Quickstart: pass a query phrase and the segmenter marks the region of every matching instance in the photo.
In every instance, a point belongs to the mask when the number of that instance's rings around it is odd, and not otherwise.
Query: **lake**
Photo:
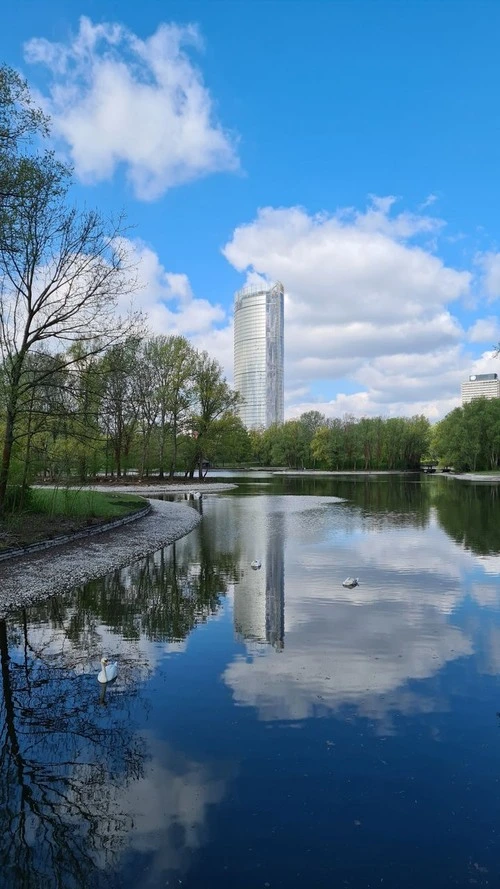
[[[190,507],[203,510],[203,522],[186,538],[124,569],[0,621],[2,687],[0,721],[0,883],[1,889],[73,889],[182,887],[186,889],[338,889],[500,886],[500,487],[435,477],[397,476],[314,478],[260,475],[239,479],[237,491],[205,496]],[[96,680],[102,654],[119,663],[116,683],[102,688]],[[348,574],[360,579],[353,590],[341,586]]]

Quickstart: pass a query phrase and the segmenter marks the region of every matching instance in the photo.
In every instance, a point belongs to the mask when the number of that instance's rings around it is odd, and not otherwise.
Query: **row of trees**
[[[205,352],[196,350],[182,336],[156,336],[149,339],[133,336],[111,346],[103,355],[90,355],[74,343],[70,356],[56,355],[31,356],[25,361],[17,404],[11,477],[24,486],[36,477],[61,478],[76,477],[82,482],[100,472],[120,476],[132,466],[144,477],[154,470],[162,478],[174,475],[179,467],[192,477],[197,467],[201,478],[205,460],[222,459],[230,451],[232,460],[247,456],[247,434],[234,412],[238,397],[224,379],[220,365]]]
[[[349,415],[339,418],[328,419],[319,412],[312,411],[302,415],[298,420],[288,421],[280,426],[274,426],[262,433],[250,432],[252,456],[262,465],[335,470],[371,470],[375,469],[404,470],[418,469],[423,455],[428,450],[430,438],[430,423],[424,416],[417,416],[410,418],[366,418],[358,419]]]

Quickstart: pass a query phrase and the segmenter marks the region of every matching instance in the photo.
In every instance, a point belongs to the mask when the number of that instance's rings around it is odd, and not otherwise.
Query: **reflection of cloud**
[[[149,866],[141,881],[142,886],[159,886],[159,879],[172,870],[184,871],[188,869],[193,852],[207,842],[206,822],[209,807],[220,802],[225,794],[227,782],[234,774],[234,769],[228,765],[200,763],[174,751],[166,744],[146,735],[143,740],[153,756],[143,777],[129,785],[116,803],[118,809],[133,819],[133,827],[129,837],[130,847],[135,851],[148,855]]]
[[[378,696],[391,693],[410,679],[424,679],[433,675],[448,661],[473,653],[471,642],[460,630],[449,625],[444,617],[434,608],[412,615],[411,609],[402,604],[388,608],[382,603],[356,608],[347,604],[337,603],[324,607],[319,620],[313,605],[308,615],[305,602],[297,632],[287,632],[287,645],[284,652],[270,664],[266,655],[255,656],[251,662],[239,657],[226,669],[225,680],[232,689],[237,703],[257,707],[261,719],[303,719],[314,715],[320,716],[345,704],[355,704],[374,713],[379,709],[369,702]],[[287,605],[291,601],[287,587]]]
[[[498,608],[500,601],[500,592],[497,587],[490,583],[485,583],[475,582],[471,584],[470,591],[471,596],[480,606]]]
[[[346,530],[346,508],[338,511],[320,509],[287,514],[287,542],[294,541],[286,550],[286,648],[278,659],[266,649],[247,648],[247,657],[238,657],[226,668],[225,679],[239,705],[256,707],[262,720],[299,719],[324,715],[345,705],[355,706],[358,711],[385,724],[392,709],[407,712],[431,711],[437,704],[422,691],[405,687],[409,680],[422,680],[432,677],[448,663],[473,652],[470,634],[451,624],[450,617],[464,598],[463,577],[472,570],[485,569],[484,560],[458,547],[439,527],[432,513],[426,528],[388,526],[366,533],[359,525],[365,517],[353,516],[353,524]],[[492,604],[493,589],[475,585],[476,597],[480,604]],[[348,573],[361,576],[360,586],[351,591],[340,584]],[[440,709],[446,707],[446,701],[439,701]]]

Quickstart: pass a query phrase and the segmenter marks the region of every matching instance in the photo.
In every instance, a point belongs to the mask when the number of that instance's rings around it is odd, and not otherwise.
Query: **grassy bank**
[[[129,494],[60,488],[30,489],[27,494],[22,511],[7,516],[0,521],[0,552],[16,547],[23,546],[77,531],[119,518],[142,508],[146,502],[141,496]]]

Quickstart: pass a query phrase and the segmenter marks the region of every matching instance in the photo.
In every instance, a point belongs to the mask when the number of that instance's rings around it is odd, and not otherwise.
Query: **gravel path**
[[[9,610],[71,589],[75,586],[99,577],[113,570],[121,568],[174,541],[191,531],[201,520],[200,512],[186,504],[168,501],[151,500],[152,510],[149,515],[123,527],[83,540],[30,555],[17,558],[0,564],[0,618],[5,616]],[[229,486],[213,486],[223,491]],[[144,493],[154,493],[149,487]],[[167,493],[173,493],[170,487]]]

